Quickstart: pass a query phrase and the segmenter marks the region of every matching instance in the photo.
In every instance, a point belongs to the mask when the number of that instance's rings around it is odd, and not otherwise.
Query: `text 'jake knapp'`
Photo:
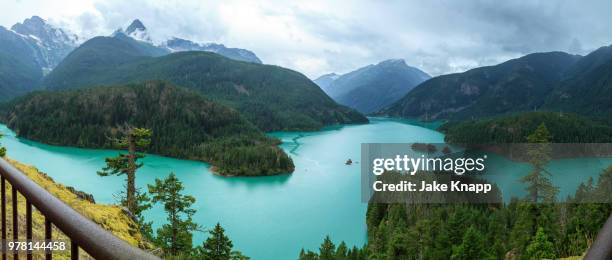
[[[421,181],[419,187],[417,187],[418,184],[413,182],[407,181],[402,181],[398,183],[391,184],[385,183],[382,181],[375,181],[373,184],[374,191],[407,192],[444,192],[449,191],[456,192],[460,192],[487,193],[492,190],[492,184],[470,183],[461,183],[461,181],[451,181],[450,184],[444,183],[438,183],[437,181],[433,181],[429,183],[425,181]]]
[[[427,158],[423,155],[420,157],[414,158],[407,155],[396,155],[395,158],[377,158],[373,159],[372,173],[375,175],[381,175],[386,171],[390,171],[405,172],[414,175],[418,172],[430,172],[443,171],[447,172],[451,171],[458,175],[462,175],[466,172],[482,172],[485,168],[485,163],[486,155],[481,158]],[[427,182],[427,181],[414,182],[410,181],[401,181],[397,183],[385,183],[380,180],[376,180],[372,185],[373,191],[410,192],[444,192],[448,191],[459,192],[487,193],[492,190],[492,185],[485,183],[463,183],[460,181],[452,181],[449,183],[440,183],[436,181]]]

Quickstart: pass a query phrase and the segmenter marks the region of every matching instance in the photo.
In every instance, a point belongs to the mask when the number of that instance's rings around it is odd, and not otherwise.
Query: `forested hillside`
[[[42,83],[43,87],[50,90],[68,89],[87,84],[96,84],[93,80],[98,75],[128,62],[138,60],[145,57],[156,56],[167,54],[163,49],[160,49],[144,42],[139,42],[122,34],[119,34],[115,37],[96,37],[89,40],[77,48],[72,52],[48,75],[44,79]]]
[[[590,181],[581,185],[567,204],[535,204],[517,200],[505,205],[487,204],[465,205],[413,205],[391,204],[369,204],[367,216],[368,232],[368,254],[376,259],[509,259],[552,259],[583,255],[612,212],[612,208],[609,204],[585,203],[594,201],[593,198],[606,196],[612,192],[612,167],[602,172],[598,182]]]
[[[603,118],[612,116],[612,45],[600,48],[581,59],[572,69],[565,80],[555,89],[547,99],[543,108],[554,111],[571,111],[595,117]]]
[[[514,198],[509,204],[387,204],[369,203],[366,218],[368,233],[368,243],[362,248],[354,247],[350,250],[343,241],[337,247],[328,237],[323,241],[317,252],[301,250],[299,260],[331,259],[335,260],[352,259],[532,259],[554,259],[580,256],[584,254],[612,212],[612,206],[607,203],[591,203],[595,201],[609,201],[609,195],[612,191],[612,166],[601,173],[597,181],[590,180],[580,185],[573,196],[566,203],[546,204],[535,204]]]
[[[553,143],[608,143],[612,142],[612,128],[608,122],[596,121],[575,114],[547,112],[532,112],[508,116],[502,116],[493,118],[476,120],[469,120],[458,122],[450,122],[441,126],[439,130],[445,133],[445,141],[450,143],[471,144],[490,144],[497,143],[501,144],[514,143],[526,143],[528,135],[534,131],[540,124],[544,123],[551,134]]]
[[[237,109],[249,120],[263,130],[314,130],[330,124],[349,123],[364,123],[368,120],[362,115],[352,109],[338,105],[305,76],[295,71],[275,66],[236,61],[211,52],[180,52],[158,57],[145,57],[153,55],[132,44],[136,40],[125,41],[108,37],[97,37],[85,43],[71,54],[44,80],[43,85],[50,90],[90,87],[103,84],[118,84],[151,80],[166,80],[177,85],[197,90],[212,99],[219,101]]]
[[[530,111],[541,107],[550,93],[565,76],[565,72],[570,69],[581,57],[561,52],[549,52],[532,54],[505,62],[498,65],[476,68],[463,73],[458,73],[439,76],[422,83],[397,102],[381,112],[390,116],[405,117],[415,117],[427,119],[465,119],[498,115],[522,111]]]
[[[219,173],[226,175],[267,175],[293,172],[293,161],[277,146],[278,140],[267,137],[251,123],[246,120],[235,110],[211,101],[196,92],[176,87],[164,82],[155,81],[122,86],[100,87],[78,90],[50,92],[36,92],[11,102],[4,110],[2,117],[6,124],[21,137],[50,144],[98,148],[114,148],[110,138],[118,135],[122,127],[128,126],[150,128],[153,133],[149,152],[174,157],[202,160],[212,163]]]

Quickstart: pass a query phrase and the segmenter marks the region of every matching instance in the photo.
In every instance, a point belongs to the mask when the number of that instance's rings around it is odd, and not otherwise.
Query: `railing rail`
[[[599,232],[597,238],[591,246],[586,255],[584,259],[591,260],[591,259],[595,260],[604,259],[612,259],[612,213],[607,221]]]
[[[52,223],[71,240],[71,259],[78,259],[78,251],[80,247],[95,259],[158,259],[158,257],[137,248],[118,238],[89,219],[83,216],[31,180],[5,160],[0,157],[0,187],[2,239],[6,241],[7,229],[6,220],[6,180],[12,186],[13,240],[19,239],[18,222],[17,191],[26,199],[26,239],[32,240],[32,205],[45,217],[45,239],[51,240],[52,235]],[[50,251],[46,251],[46,259],[51,259],[52,255]],[[2,251],[2,259],[6,259],[8,252]],[[31,259],[33,254],[27,254],[27,259]],[[14,254],[14,258],[18,259],[18,254]]]

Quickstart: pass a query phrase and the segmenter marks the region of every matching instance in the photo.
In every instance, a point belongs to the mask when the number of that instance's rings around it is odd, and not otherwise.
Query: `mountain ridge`
[[[400,117],[409,117],[427,119],[466,119],[474,117],[485,117],[523,111],[529,111],[543,107],[549,94],[553,92],[560,82],[564,80],[567,74],[582,57],[561,52],[547,52],[530,54],[495,65],[476,68],[462,73],[457,73],[438,76],[424,82],[389,107],[380,111],[379,114]]]
[[[0,25],[0,101],[8,100],[37,89],[42,78],[46,74],[58,64],[69,52],[73,50],[77,43],[77,37],[66,32],[60,28],[49,25],[46,21],[37,16],[25,19],[22,23],[17,23],[8,29]]]
[[[67,31],[66,29],[50,25],[47,21],[37,16],[32,16],[31,18],[27,18],[21,23],[14,24],[11,28],[12,31],[24,37],[30,41],[32,45],[38,46],[39,57],[38,58],[40,65],[44,70],[48,71],[55,67],[56,65],[78,45],[79,40],[78,36]]]
[[[342,76],[336,73],[329,73],[327,74],[322,75],[315,79],[313,81],[327,93],[327,90],[332,82]]]
[[[408,66],[403,59],[388,59],[375,64],[369,65],[339,76],[331,81],[331,77],[323,78],[318,81],[324,83],[320,86],[327,94],[339,103],[356,109],[365,114],[376,112],[392,104],[414,88],[417,85],[431,77],[428,74],[414,67]]]
[[[280,67],[233,60],[215,53],[194,51],[173,53],[162,56],[154,57],[143,55],[140,43],[128,38],[118,39],[111,37],[99,37],[84,43],[68,57],[51,73],[44,79],[43,86],[49,90],[57,90],[115,84],[121,84],[151,80],[165,80],[179,86],[194,89],[239,111],[264,131],[318,129],[326,125],[346,123],[365,123],[367,119],[355,111],[337,104],[313,83],[301,73]]]
[[[229,48],[222,44],[214,43],[200,43],[193,41],[176,37],[172,37],[169,39],[163,41],[159,44],[154,43],[148,31],[148,29],[140,19],[134,19],[126,29],[120,28],[115,31],[111,36],[114,37],[121,34],[125,35],[139,41],[148,43],[158,48],[166,49],[166,52],[170,53],[184,51],[207,51],[216,53],[231,59],[242,61],[257,63],[261,64],[262,62],[256,55],[256,54],[249,50],[237,48]]]

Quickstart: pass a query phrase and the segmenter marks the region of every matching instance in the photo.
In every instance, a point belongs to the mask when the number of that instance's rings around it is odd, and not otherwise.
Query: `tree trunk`
[[[172,230],[171,247],[174,255],[178,253],[177,243],[178,231],[178,226],[177,228],[178,223],[176,215],[176,211],[173,209],[171,214],[171,218],[172,224],[171,222]]]
[[[137,207],[135,195],[136,195],[135,181],[136,163],[135,165],[136,155],[136,146],[135,142],[134,137],[131,131],[128,134],[128,160],[127,183],[127,192],[126,196],[127,202],[127,206],[130,212],[135,213],[137,211],[136,207]]]

